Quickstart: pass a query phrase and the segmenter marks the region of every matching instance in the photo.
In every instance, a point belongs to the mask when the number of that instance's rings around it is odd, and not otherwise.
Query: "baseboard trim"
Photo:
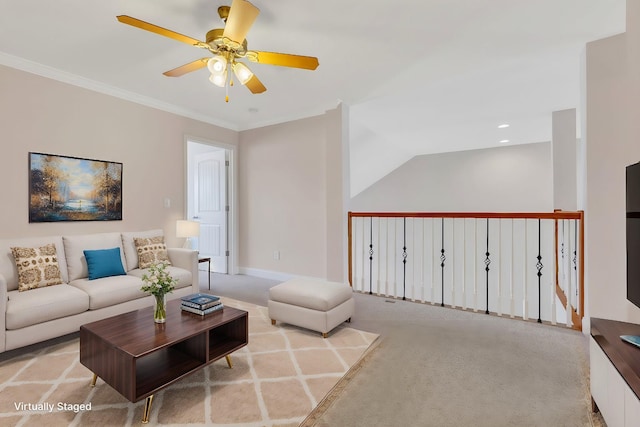
[[[242,274],[266,279],[282,281],[286,281],[295,278],[300,278],[314,280],[332,281],[326,278],[307,276],[298,275],[282,272],[267,270],[245,267],[238,267],[238,274]]]
[[[296,276],[286,273],[280,272],[253,268],[243,267],[239,267],[238,270],[239,274],[243,274],[256,277],[273,280],[277,280],[284,281],[291,279]]]

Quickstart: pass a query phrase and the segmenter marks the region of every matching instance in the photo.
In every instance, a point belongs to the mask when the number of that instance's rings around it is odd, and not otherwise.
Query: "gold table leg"
[[[229,355],[226,355],[225,358],[227,362],[229,368],[233,368],[233,365],[231,359]]]
[[[149,421],[149,417],[151,410],[151,406],[153,401],[154,395],[149,395],[146,399],[143,412],[142,423],[146,425]]]
[[[95,387],[97,379],[97,374],[93,374],[93,376],[92,380],[90,384],[90,387]]]

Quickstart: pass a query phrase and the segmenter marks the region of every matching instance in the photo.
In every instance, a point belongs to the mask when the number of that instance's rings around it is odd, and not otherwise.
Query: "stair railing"
[[[535,319],[553,324],[564,323],[569,327],[581,330],[584,313],[584,212],[555,211],[551,213],[348,212],[349,280],[355,291],[407,300],[524,319]]]

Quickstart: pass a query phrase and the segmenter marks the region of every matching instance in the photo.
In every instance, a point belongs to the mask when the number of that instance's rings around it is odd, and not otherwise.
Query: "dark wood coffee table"
[[[83,325],[80,329],[80,362],[94,373],[92,387],[99,377],[133,403],[146,397],[142,423],[148,423],[154,393],[225,356],[231,369],[232,365],[229,354],[248,344],[248,312],[226,306],[222,310],[203,316],[181,311],[179,299],[168,302],[166,323],[158,324],[153,321],[153,306]]]

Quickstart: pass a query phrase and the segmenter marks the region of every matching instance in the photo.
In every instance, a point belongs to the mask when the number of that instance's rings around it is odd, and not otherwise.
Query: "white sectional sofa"
[[[83,324],[125,312],[153,305],[153,297],[141,291],[143,270],[139,268],[137,251],[133,238],[146,238],[162,236],[162,230],[149,230],[138,232],[106,233],[64,236],[49,236],[0,240],[0,353],[74,332]],[[18,287],[18,272],[11,247],[37,247],[49,244],[55,245],[62,284],[20,291]],[[170,264],[169,271],[178,282],[175,290],[166,296],[168,300],[199,292],[197,251],[179,248],[167,248]],[[89,272],[83,250],[94,250],[119,248],[125,274],[88,280]]]

